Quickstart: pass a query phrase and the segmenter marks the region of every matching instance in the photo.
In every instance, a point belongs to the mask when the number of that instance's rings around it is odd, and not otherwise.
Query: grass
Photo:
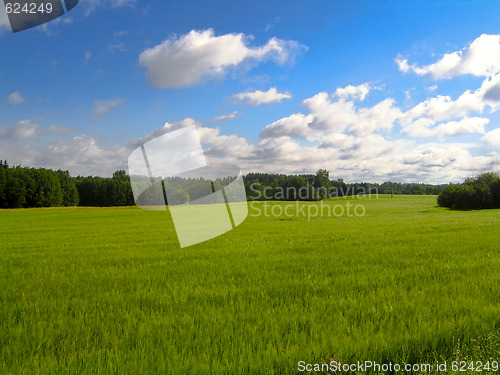
[[[364,204],[367,213],[362,217],[319,217],[255,216],[265,203],[253,203],[248,219],[232,231],[207,242],[180,249],[169,213],[131,208],[91,208],[0,210],[0,373],[50,373],[155,374],[298,373],[298,362],[315,363],[331,360],[423,363],[441,358],[453,360],[462,347],[462,358],[480,358],[499,352],[496,338],[477,349],[477,342],[500,327],[500,210],[458,212],[435,207],[436,196],[381,196],[377,199],[329,200],[328,204]],[[271,203],[284,206],[290,203]]]

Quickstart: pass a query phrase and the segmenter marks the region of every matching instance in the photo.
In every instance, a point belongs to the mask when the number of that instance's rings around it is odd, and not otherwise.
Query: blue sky
[[[69,170],[72,175],[109,175],[116,169],[126,168],[128,155],[140,143],[154,136],[189,125],[197,125],[207,158],[239,164],[243,172],[309,173],[325,167],[333,177],[353,181],[387,181],[445,183],[490,170],[500,170],[500,31],[498,24],[499,2],[379,1],[209,1],[82,0],[71,12],[40,27],[12,34],[5,14],[0,12],[0,157],[11,164]]]

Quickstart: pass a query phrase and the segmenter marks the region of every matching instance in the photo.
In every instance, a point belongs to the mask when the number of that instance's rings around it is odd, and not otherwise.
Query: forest
[[[499,173],[489,172],[471,178],[467,178],[462,184],[453,184],[447,185],[439,195],[437,202],[439,206],[460,210],[472,210],[485,209],[500,208],[500,177]]]
[[[0,161],[0,208],[21,208],[71,206],[90,206],[103,207],[135,205],[130,179],[125,170],[116,170],[111,177],[82,176],[72,177],[67,171],[19,166],[10,167],[6,161]],[[293,175],[260,173],[249,173],[244,177],[247,200],[319,200],[350,195],[373,194],[436,195],[449,188],[445,185],[433,185],[418,183],[399,183],[395,182],[373,183],[345,183],[342,178],[332,179],[328,170],[320,169],[314,174]],[[184,203],[197,198],[200,193],[195,191],[193,181],[189,179],[183,180],[176,177],[175,181],[163,181],[164,187],[175,182],[175,188],[180,202]],[[214,183],[215,190],[224,184]],[[306,194],[297,194],[302,191]]]

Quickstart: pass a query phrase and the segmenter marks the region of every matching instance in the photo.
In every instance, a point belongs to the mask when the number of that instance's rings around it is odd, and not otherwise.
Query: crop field
[[[247,219],[234,230],[212,240],[180,249],[170,215],[164,211],[146,211],[135,208],[75,208],[0,210],[0,373],[203,374],[251,373],[274,374],[299,374],[298,362],[374,360],[379,362],[422,363],[439,358],[455,358],[457,346],[500,328],[500,210],[454,211],[436,207],[436,196],[381,196],[369,199],[337,199],[324,202],[329,205],[364,204],[365,216],[321,216],[285,215],[284,207],[273,210],[281,216],[264,215],[263,202],[253,203]],[[272,206],[293,203],[265,203]],[[299,203],[306,206],[320,203]]]

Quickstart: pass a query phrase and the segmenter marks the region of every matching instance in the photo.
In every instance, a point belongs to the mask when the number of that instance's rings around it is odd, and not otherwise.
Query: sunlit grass
[[[0,210],[0,372],[23,373],[210,373],[297,373],[297,363],[302,360],[311,363],[333,358],[347,361],[353,358],[363,360],[423,362],[428,358],[454,356],[457,340],[465,341],[486,334],[500,325],[500,210],[458,212],[435,207],[435,196],[382,196],[377,199],[348,199],[354,205],[363,204],[367,210],[364,217],[280,217],[250,216],[234,230],[207,242],[180,249],[170,216],[164,211],[145,211],[135,208],[103,208]],[[327,204],[347,204],[345,199],[335,199]],[[296,204],[281,202],[272,205]]]

